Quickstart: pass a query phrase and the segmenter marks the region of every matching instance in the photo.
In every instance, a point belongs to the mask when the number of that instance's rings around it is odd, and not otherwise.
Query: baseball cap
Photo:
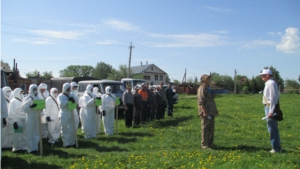
[[[269,69],[265,69],[259,74],[262,75],[267,74],[272,75],[272,71]]]

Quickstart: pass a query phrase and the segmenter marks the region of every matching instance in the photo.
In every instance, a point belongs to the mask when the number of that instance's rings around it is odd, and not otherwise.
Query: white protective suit
[[[2,127],[1,136],[1,144],[2,148],[12,148],[13,132],[12,127],[13,129],[13,127],[12,123],[9,123],[7,118],[8,114],[8,109],[10,102],[11,92],[11,88],[9,87],[5,87],[2,89],[5,96],[2,99],[1,97],[1,102],[5,102],[5,104],[0,108],[7,109],[6,117],[2,115],[1,117],[4,118],[6,118],[7,123],[5,127],[3,129]],[[1,113],[5,113],[6,112],[1,110]],[[1,121],[2,123],[2,118]]]
[[[105,111],[105,116],[102,117],[102,119],[104,126],[104,131],[106,135],[112,135],[114,131],[114,122],[115,106],[115,102],[116,98],[113,93],[112,95],[112,90],[110,86],[107,86],[105,89],[106,92],[107,93],[102,95],[102,110]]]
[[[44,99],[45,100],[48,96],[49,98],[49,91],[47,89],[47,84],[43,83],[39,83],[41,84],[38,87],[38,93],[37,97],[40,99]],[[44,109],[41,117],[42,129],[42,138],[45,139],[47,138],[48,134],[48,130],[47,126],[46,117],[44,114],[45,114],[45,109]],[[45,89],[45,90],[42,94],[40,90],[41,89]]]
[[[63,144],[64,147],[73,146],[75,145],[75,137],[74,122],[72,118],[72,114],[71,114],[73,110],[69,110],[68,107],[68,102],[70,93],[66,92],[67,89],[70,88],[70,84],[68,83],[64,83],[62,88],[62,92],[64,93],[60,93],[57,98],[57,102],[60,109],[59,114],[59,118],[61,126],[61,132]]]
[[[88,85],[84,94],[82,97],[83,98],[81,104],[81,111],[82,115],[84,118],[84,123],[83,121],[84,127],[84,138],[88,139],[89,138],[95,138],[96,136],[96,112],[95,99],[95,95],[93,94],[92,93],[93,86],[92,85]]]
[[[28,96],[25,97],[23,101],[22,108],[22,109],[26,114],[26,118],[25,122],[26,126],[26,136],[27,152],[29,153],[34,151],[38,151],[39,145],[39,138],[40,140],[39,132],[39,128],[40,126],[39,121],[41,110],[35,110],[34,108],[30,108],[30,107],[33,103],[33,100],[37,100],[41,99],[37,97],[33,90],[38,88],[37,85],[33,84],[32,83],[29,87],[29,91]]]
[[[100,114],[98,114],[98,112],[97,112],[97,113],[96,117],[97,115],[98,121],[98,129],[97,134],[101,133],[100,132],[101,124],[101,118]],[[93,94],[97,97],[101,97],[102,96],[100,92],[99,94],[99,90],[98,87],[94,87],[93,90]],[[101,106],[102,105],[98,106],[97,111],[98,111],[99,111],[100,112],[101,112]]]
[[[56,99],[57,97],[58,96],[54,94],[55,91],[59,92],[58,91],[56,88],[52,88],[50,91],[50,95],[46,100],[46,105],[45,116],[50,118],[51,121],[47,121],[48,127],[48,142],[54,144],[56,141],[57,143],[60,136],[61,125],[59,119],[58,120],[59,112],[59,107]]]
[[[72,90],[72,87],[77,86],[78,88],[78,84],[76,82],[72,82],[70,83],[71,87],[71,94],[72,96],[70,97],[73,97],[76,103],[77,105],[78,103],[78,89],[76,90]],[[79,124],[79,117],[77,109],[78,108],[74,109],[74,113],[75,123],[76,129],[78,128]]]
[[[12,150],[13,152],[21,150],[27,150],[26,143],[26,123],[25,125],[26,113],[22,110],[22,106],[23,100],[22,102],[23,96],[24,95],[19,93],[23,90],[20,88],[16,88],[14,91],[14,98],[10,101],[8,112],[9,112],[8,117],[8,122],[12,124],[16,122],[18,125],[18,127],[22,127],[23,128],[23,132],[21,133],[17,133],[13,132],[13,148]],[[14,131],[13,127],[12,130]]]

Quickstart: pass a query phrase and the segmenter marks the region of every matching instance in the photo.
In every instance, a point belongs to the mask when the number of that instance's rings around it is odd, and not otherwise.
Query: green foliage
[[[88,76],[92,76],[94,69],[94,67],[86,65],[71,65],[66,68],[67,69],[60,70],[60,77],[73,77]]]
[[[221,87],[222,88],[232,91],[234,90],[234,80],[231,76],[225,75],[221,75],[217,73],[215,73],[215,72],[211,74],[212,81],[216,83],[215,84]]]
[[[170,77],[169,79],[168,73],[165,77],[165,82],[167,83],[171,82]]]
[[[118,126],[119,130],[117,135],[107,136],[103,134],[103,125],[97,139],[84,139],[81,129],[78,128],[79,148],[63,148],[61,139],[53,147],[44,140],[44,152],[43,156],[24,153],[12,153],[11,150],[3,150],[2,155],[2,168],[18,168],[23,169],[32,168],[45,169],[68,168],[72,169],[93,168],[109,169],[114,168],[125,168],[136,169],[147,168],[151,169],[164,168],[218,168],[222,169],[241,168],[245,169],[262,168],[298,168],[300,164],[299,158],[300,154],[300,136],[298,133],[300,126],[299,108],[300,95],[281,95],[280,99],[281,107],[284,113],[285,119],[279,123],[279,127],[283,150],[282,154],[270,154],[271,147],[266,122],[261,120],[264,115],[261,95],[232,95],[230,94],[215,98],[219,113],[216,118],[215,125],[215,137],[214,141],[216,148],[212,150],[204,150],[200,148],[201,136],[201,123],[198,117],[197,96],[193,95],[179,95],[179,103],[175,105],[173,117],[167,117],[161,120],[152,122],[142,125],[138,128],[126,128],[124,124],[124,120],[118,120]]]
[[[48,71],[50,72],[46,71],[44,72],[43,72],[41,77],[44,78],[49,79],[53,78],[52,71]]]
[[[176,79],[173,79],[173,83],[179,85],[180,83],[180,81]]]
[[[112,65],[107,64],[104,62],[98,62],[93,71],[93,77],[100,79],[107,79],[110,73],[112,73],[113,69]]]
[[[27,78],[31,77],[35,77],[39,76],[39,73],[41,73],[37,70],[33,70],[35,71],[27,72],[25,74]]]
[[[144,76],[140,74],[137,74],[133,76],[133,79],[144,79]]]
[[[121,79],[127,77],[128,67],[124,64],[125,65],[120,65],[119,68],[119,70],[117,70],[113,69],[112,72],[108,75],[108,79],[120,81]],[[131,75],[130,77],[132,77],[132,72]]]
[[[289,79],[285,80],[285,87],[286,85],[285,90],[286,93],[290,93],[299,94],[300,86],[300,85],[296,80],[292,80]]]

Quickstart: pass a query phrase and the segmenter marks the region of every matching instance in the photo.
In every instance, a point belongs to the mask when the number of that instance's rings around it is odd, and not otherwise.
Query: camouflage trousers
[[[211,119],[209,119],[206,117],[201,116],[201,125],[202,129],[201,134],[202,138],[201,145],[203,147],[213,147],[214,135],[214,129],[215,117],[213,116],[211,116]]]

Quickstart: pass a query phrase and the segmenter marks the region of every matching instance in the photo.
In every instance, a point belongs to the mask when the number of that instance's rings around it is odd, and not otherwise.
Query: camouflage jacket
[[[198,114],[201,116],[203,116],[203,112],[201,108],[201,105],[203,105],[205,109],[208,116],[215,116],[217,115],[217,111],[216,104],[214,100],[214,98],[215,94],[211,93],[208,88],[203,85],[201,85],[198,89]]]

